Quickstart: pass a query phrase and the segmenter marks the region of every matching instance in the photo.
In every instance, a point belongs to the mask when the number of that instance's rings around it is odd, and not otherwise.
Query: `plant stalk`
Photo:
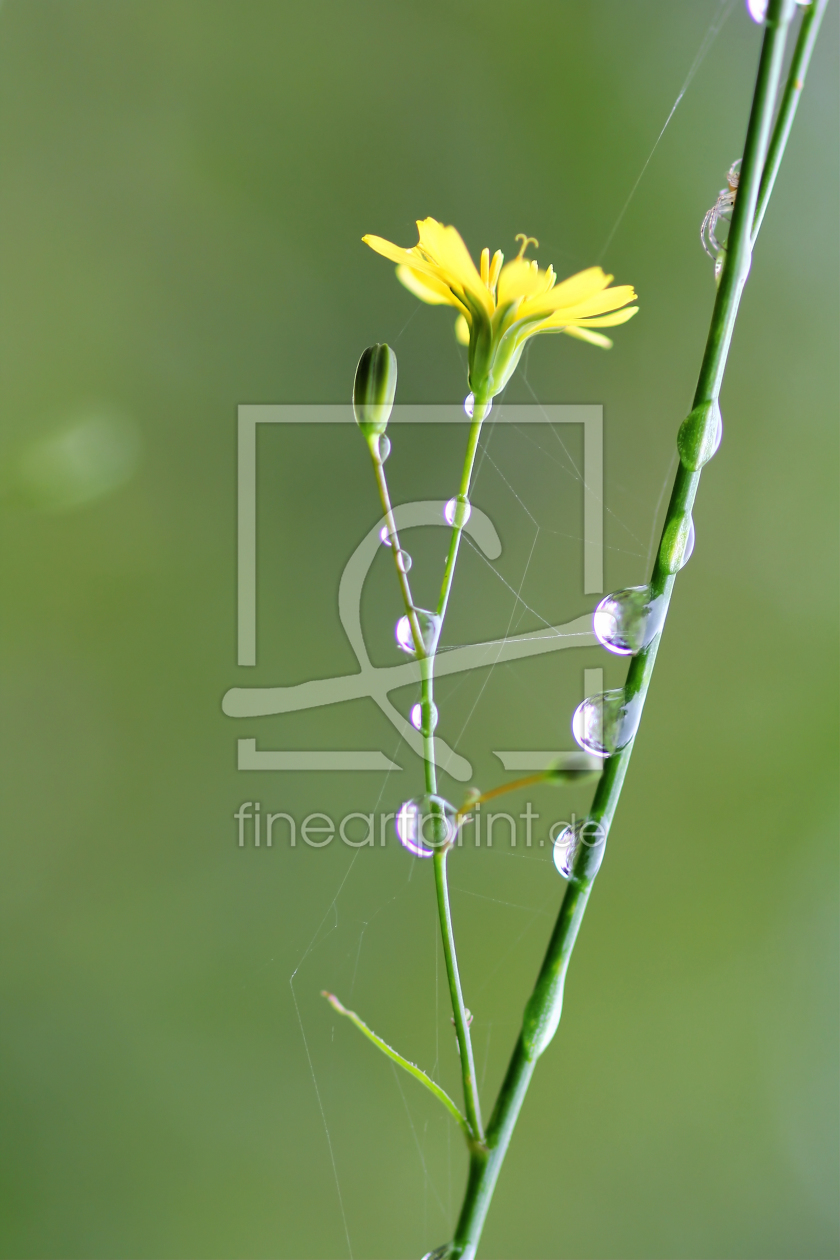
[[[471,1038],[459,973],[449,898],[446,864],[450,845],[446,845],[435,853],[433,860],[437,902],[446,969],[460,1059],[466,1116],[474,1136],[473,1153],[482,1149],[484,1138]],[[437,793],[433,733],[431,721],[434,698],[434,651],[421,664],[425,780],[427,794]],[[490,404],[476,402],[461,479],[460,496],[467,499],[483,420]],[[442,629],[455,570],[462,528],[457,518],[453,527],[438,606]]]
[[[606,760],[589,816],[598,833],[598,841],[579,845],[556,924],[533,992],[525,1008],[522,1027],[487,1130],[486,1151],[471,1152],[468,1183],[454,1238],[442,1255],[463,1260],[473,1260],[504,1156],[538,1059],[553,1038],[560,1020],[566,971],[617,806],[633,747],[633,739]],[[767,172],[765,200],[761,204],[762,217],[791,126],[776,127],[773,149],[768,155],[773,114],[781,76],[787,31],[795,10],[795,0],[770,0],[734,210],[720,281],[693,404],[717,403],[743,287],[749,273],[763,172]],[[652,598],[662,596],[669,603],[679,562],[675,567],[673,537],[684,537],[701,475],[679,464],[651,580]],[[631,661],[626,684],[626,699],[636,701],[640,713],[649,687],[661,634]],[[804,57],[798,66],[797,100],[808,59]],[[815,0],[811,31],[821,16]]]
[[[422,660],[427,654],[424,640],[420,628],[407,574],[400,565],[401,548],[395,521],[393,514],[384,466],[373,443],[370,443],[370,450],[378,489],[385,517],[399,584],[411,628],[417,656]]]
[[[784,93],[781,102],[762,177],[751,238],[754,243],[763,221],[775,183],[804,85],[811,58],[828,0],[814,0],[804,11]]]
[[[490,403],[476,401],[474,405],[473,420],[470,431],[459,493],[462,498],[468,499],[472,474],[483,421],[490,409]],[[462,531],[462,527],[457,521],[453,526],[438,607],[438,614],[441,618],[445,617],[455,569]]]

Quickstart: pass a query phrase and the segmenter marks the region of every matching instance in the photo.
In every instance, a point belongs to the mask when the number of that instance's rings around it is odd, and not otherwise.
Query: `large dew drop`
[[[401,844],[415,856],[422,858],[431,857],[437,849],[445,848],[453,843],[457,834],[455,807],[442,798],[434,795],[426,795],[421,798],[404,802],[395,819],[396,834]]]
[[[381,543],[390,547],[392,544],[387,524],[381,528],[379,536]]]
[[[651,599],[651,588],[646,586],[628,588],[608,595],[596,607],[593,618],[593,629],[600,643],[608,650],[619,655],[635,655],[651,643],[662,627],[666,610],[666,603],[664,595]]]
[[[444,510],[444,517],[448,525],[463,528],[471,516],[471,504],[465,496],[459,495],[446,503]]]
[[[690,471],[698,471],[713,457],[721,443],[723,426],[719,403],[715,400],[698,405],[685,419],[679,429],[677,440],[678,449],[683,466]]]
[[[627,701],[623,687],[606,691],[585,699],[578,707],[573,715],[572,730],[576,742],[587,752],[599,757],[607,757],[626,746],[636,733],[640,721],[642,697],[638,695]]]
[[[666,573],[674,575],[685,565],[693,552],[695,541],[695,532],[693,518],[688,514],[674,518],[667,526],[664,532],[659,551],[659,562]]]
[[[405,550],[398,550],[396,554],[396,563],[401,572],[406,573],[412,568],[412,558]]]
[[[424,727],[423,718],[423,704],[417,703],[412,708],[410,714],[410,720],[412,725],[419,731],[423,731]],[[429,709],[427,728],[430,734],[436,728],[438,721],[438,711],[436,705],[432,704]]]
[[[414,610],[417,618],[427,654],[432,655],[436,648],[441,628],[441,618],[435,613],[418,608]],[[407,614],[399,619],[395,628],[395,635],[398,646],[405,652],[412,655],[416,653],[415,645],[410,621]]]
[[[556,868],[561,876],[566,879],[571,878],[573,867],[582,846],[586,846],[590,852],[584,864],[584,877],[592,879],[603,859],[606,837],[606,833],[601,823],[587,818],[576,822],[573,814],[572,821],[565,824],[553,844],[553,858]]]
[[[553,849],[553,858],[555,866],[561,876],[567,880],[570,876],[573,863],[580,844],[580,838],[579,829],[567,823],[554,842]]]
[[[465,397],[464,406],[464,411],[469,418],[473,420],[475,407],[475,398],[472,392]],[[492,408],[492,399],[486,404],[484,418],[488,416]]]

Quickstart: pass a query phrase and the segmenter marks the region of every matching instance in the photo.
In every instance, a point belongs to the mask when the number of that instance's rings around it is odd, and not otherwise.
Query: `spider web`
[[[556,620],[527,601],[523,592],[537,549],[545,535],[583,542],[535,516],[528,504],[528,490],[493,456],[494,428],[490,423],[480,444],[473,485],[507,493],[521,515],[522,537],[527,539],[527,556],[513,581],[463,534],[464,541],[510,598],[510,610],[503,641],[515,634],[528,619],[546,628]],[[445,1237],[454,1222],[452,1124],[441,1112],[435,1123],[445,1126],[446,1166],[432,1166],[429,1146],[431,1103],[391,1064],[396,1103],[404,1113],[423,1189],[424,1238]],[[346,867],[288,981],[324,1133],[348,1255],[353,1260],[352,1238],[342,1186],[341,1167],[296,986],[302,970],[341,929],[340,904],[357,872],[361,850],[350,853]],[[458,882],[451,882],[452,899],[467,898],[520,915],[518,926],[506,936],[502,949],[468,994],[473,1002],[484,994],[539,923],[548,928],[556,912],[559,889],[552,869],[544,884],[546,894],[529,905],[481,893]],[[603,257],[619,229],[675,113],[734,8],[735,0],[720,0],[679,91],[599,254]],[[550,462],[577,492],[584,486],[583,472],[557,425],[550,423],[531,427],[515,426],[522,441],[534,447],[536,458]],[[674,455],[663,478],[647,537],[642,538],[607,504],[602,505],[620,542],[612,547],[637,560],[646,582],[664,499],[674,474]],[[417,869],[417,859],[407,859],[404,880],[361,922],[352,918],[344,925],[353,959],[348,990],[341,998],[351,1006],[367,933],[376,918],[405,895]],[[455,1040],[450,1023],[440,1012],[448,997],[436,919],[432,947],[434,975],[434,1061],[421,1064],[433,1079],[440,1079],[443,1039]],[[519,1010],[506,1022],[491,1018],[473,1023],[473,1039],[480,1090],[485,1085],[495,1033],[504,1037],[505,1054],[513,1043]],[[499,847],[482,849],[483,860],[538,864],[532,869],[544,872],[553,862],[547,854]],[[457,747],[473,725],[498,666],[498,657],[484,669],[481,684],[452,743]],[[527,353],[518,372],[537,405],[541,402],[529,376]],[[450,701],[467,682],[467,675],[446,680],[446,701]],[[375,816],[389,787],[392,771],[385,771],[372,810]],[[403,738],[397,738],[389,756],[396,762],[403,746]],[[399,1046],[400,1051],[414,1058],[411,1046]]]

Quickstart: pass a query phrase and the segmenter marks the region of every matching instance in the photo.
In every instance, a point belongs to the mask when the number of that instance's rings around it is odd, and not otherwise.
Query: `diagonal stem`
[[[780,106],[762,177],[752,231],[753,245],[761,227],[774,186],[799,102],[813,51],[828,0],[814,0],[804,11],[799,33],[789,69],[788,79]]]
[[[465,1197],[454,1238],[445,1255],[473,1260],[502,1162],[537,1061],[553,1037],[561,1015],[565,975],[624,782],[633,746],[633,740],[606,760],[589,816],[597,839],[579,846],[549,945],[533,992],[526,1006],[521,1031],[487,1129],[486,1150],[473,1152]],[[693,406],[717,403],[741,296],[750,269],[752,248],[790,131],[790,120],[777,127],[771,146],[770,133],[781,75],[787,31],[795,10],[795,0],[770,0],[731,229]],[[673,564],[673,537],[687,527],[701,473],[680,464],[666,515],[660,547],[651,582],[653,597],[670,598],[679,564]],[[631,662],[626,684],[626,698],[641,710],[649,687],[661,633]],[[810,26],[796,48],[808,52],[795,60],[779,117],[798,95],[810,52],[807,41],[822,15],[823,0],[814,0]]]

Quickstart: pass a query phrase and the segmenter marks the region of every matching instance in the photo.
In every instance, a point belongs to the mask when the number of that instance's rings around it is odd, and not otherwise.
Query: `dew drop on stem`
[[[438,721],[438,712],[437,708],[433,703],[427,707],[427,719],[424,723],[424,704],[418,703],[412,707],[410,714],[410,719],[411,723],[417,730],[430,733],[436,728]]]
[[[642,695],[637,695],[628,700],[624,688],[608,690],[587,698],[576,709],[572,721],[572,731],[577,744],[587,752],[599,757],[607,757],[626,746],[636,733],[641,715]]]
[[[464,411],[469,418],[473,420],[475,408],[475,395],[471,392],[466,396],[464,403]],[[484,414],[485,418],[490,412],[492,408],[492,399],[485,406],[485,410]]]
[[[427,654],[432,654],[436,648],[441,626],[441,618],[435,613],[419,608],[414,610],[420,629]],[[397,621],[395,629],[395,635],[398,646],[406,653],[414,655],[416,651],[410,620],[406,614]]]
[[[471,516],[471,504],[466,496],[459,495],[446,503],[444,510],[444,517],[448,525],[462,529]]]
[[[457,832],[455,807],[441,797],[428,794],[420,798],[407,801],[400,808],[395,820],[396,834],[402,846],[415,856],[422,858],[431,857],[437,849],[446,847],[454,842]]]
[[[653,598],[650,586],[640,586],[627,588],[606,596],[596,607],[593,617],[593,630],[600,643],[608,650],[618,655],[634,655],[650,644],[661,629],[666,611],[666,601],[663,595]]]

